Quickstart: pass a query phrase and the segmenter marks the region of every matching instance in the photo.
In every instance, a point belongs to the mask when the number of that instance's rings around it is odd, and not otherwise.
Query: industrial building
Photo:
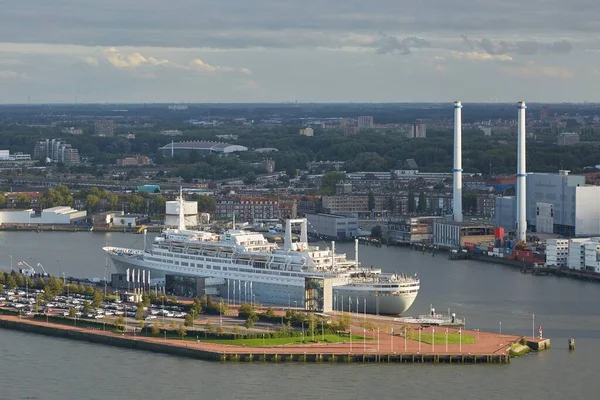
[[[183,201],[184,214],[184,218],[186,227],[192,228],[198,226],[198,203],[195,201]],[[171,227],[178,227],[179,223],[179,201],[167,201],[165,208],[166,208],[165,215],[165,225]]]
[[[583,239],[551,239],[546,241],[546,266],[550,267],[563,268],[567,267],[570,269],[600,273],[600,237],[594,237]]]
[[[560,146],[569,146],[577,144],[580,142],[580,137],[579,133],[573,132],[563,132],[565,133],[560,133],[557,138],[557,144]]]
[[[27,161],[31,160],[31,156],[29,154],[25,154],[18,152],[11,155],[9,150],[0,150],[0,162],[3,161]]]
[[[462,247],[467,243],[478,244],[492,242],[495,238],[493,226],[484,224],[471,224],[464,222],[442,222],[436,221],[433,225],[433,244],[442,248],[458,248]]]
[[[18,226],[29,225],[78,225],[84,223],[87,216],[87,212],[78,210],[65,206],[59,206],[57,207],[49,208],[42,210],[40,215],[35,214],[34,209],[18,210],[0,210],[0,225]]]
[[[188,153],[194,150],[203,153],[207,153],[228,154],[236,152],[248,151],[247,147],[238,145],[234,145],[226,143],[205,141],[188,141],[184,142],[173,142],[158,149],[166,156],[174,156],[175,154]]]
[[[323,238],[334,239],[348,239],[358,237],[358,216],[352,216],[320,213],[318,214],[307,214],[306,217],[310,228],[309,230],[309,234],[315,234]]]
[[[600,186],[585,186],[585,175],[569,175],[569,171],[561,170],[558,174],[540,173],[533,173],[527,174],[527,200],[526,205],[527,222],[531,231],[542,233],[554,233],[565,237],[592,236],[600,235]],[[498,197],[496,201],[496,213],[495,218],[497,226],[501,226],[509,229],[515,229],[516,214],[515,209],[515,201],[513,197]]]
[[[398,221],[390,221],[388,224],[388,230],[389,240],[393,243],[411,244],[420,243],[433,243],[433,224],[438,221],[443,221],[444,217],[426,216],[424,217],[419,217],[405,218]]]
[[[299,133],[300,133],[301,136],[313,137],[314,135],[314,131],[312,128],[308,127],[306,128],[300,129]]]

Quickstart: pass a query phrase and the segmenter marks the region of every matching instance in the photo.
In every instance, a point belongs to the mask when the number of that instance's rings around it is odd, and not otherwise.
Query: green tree
[[[265,316],[269,318],[272,318],[276,316],[276,315],[272,307],[268,307],[268,308],[265,313]]]
[[[85,295],[89,297],[93,297],[94,293],[95,292],[93,287],[91,286],[93,285],[88,285],[85,289]]]
[[[23,193],[20,193],[16,196],[15,201],[15,207],[19,209],[25,209],[30,208],[31,204],[31,202],[28,196]]]
[[[100,198],[95,195],[91,194],[86,197],[85,206],[86,210],[90,213],[96,212],[100,203]]]
[[[0,295],[3,294],[4,294],[5,290],[4,291],[4,287],[1,283],[0,285]]]
[[[194,199],[196,199],[198,206],[198,211],[201,212],[213,213],[215,211],[216,207],[216,203],[215,199],[209,196],[205,195],[199,195]]]
[[[147,326],[145,322],[146,321],[140,320],[138,323],[138,327],[139,327],[141,332],[143,332],[143,331]]]
[[[135,315],[135,319],[138,320],[143,320],[144,318],[144,307],[142,303],[141,302],[137,304],[137,307]]]
[[[371,237],[379,239],[382,237],[382,229],[380,225],[375,225],[371,230]]]
[[[336,192],[336,184],[340,182],[345,178],[345,174],[335,171],[331,171],[324,174],[321,179],[321,186],[319,190],[319,194],[324,195],[334,195]]]
[[[350,328],[351,324],[351,318],[349,314],[345,313],[344,313],[338,318],[337,323],[337,328],[340,330],[346,331]]]
[[[243,303],[239,306],[238,313],[239,317],[242,318],[246,318],[250,316],[255,314],[255,311],[251,305],[247,303]]]
[[[20,273],[14,272],[14,277],[17,287],[24,287],[25,283],[25,281],[24,276]]]
[[[83,306],[82,313],[86,315],[91,313],[92,309],[91,304],[89,301],[85,301],[83,304]]]
[[[120,209],[120,201],[118,196],[114,194],[108,194],[106,197],[107,208],[110,210],[115,211]]]
[[[177,331],[178,335],[182,338],[182,341],[187,334],[186,329],[183,325],[182,325],[180,325]]]
[[[188,315],[187,313],[184,320],[184,324],[186,327],[190,327],[194,325],[194,320],[192,314],[188,313]]]
[[[144,292],[142,295],[142,299],[141,304],[145,307],[150,307],[151,303],[151,301],[150,296],[146,293]]]
[[[116,325],[117,330],[124,330],[125,324],[125,320],[123,316],[119,316],[116,320],[115,323],[115,327]]]
[[[69,310],[68,316],[71,318],[75,318],[76,316],[76,312],[75,308],[71,307]]]
[[[0,192],[0,208],[4,208],[6,204],[6,198],[4,194]]]
[[[373,211],[375,208],[375,197],[373,191],[369,191],[368,194],[368,209],[369,211]]]
[[[99,290],[95,290],[94,293],[93,297],[92,304],[94,307],[100,307],[102,304],[104,300],[104,296],[103,292]]]
[[[248,315],[248,316],[245,322],[244,326],[248,329],[252,328],[258,320],[258,316],[254,313],[255,314]]]
[[[151,334],[154,336],[158,336],[161,332],[160,325],[158,323],[154,323],[151,328]]]

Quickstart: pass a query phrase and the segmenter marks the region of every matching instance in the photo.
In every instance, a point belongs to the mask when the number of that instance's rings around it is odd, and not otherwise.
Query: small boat
[[[569,342],[569,350],[571,351],[575,350],[575,342],[574,338],[570,338],[568,344]]]

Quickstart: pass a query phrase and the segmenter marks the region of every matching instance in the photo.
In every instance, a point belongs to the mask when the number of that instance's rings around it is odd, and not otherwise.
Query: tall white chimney
[[[517,155],[518,159],[517,172],[517,187],[516,191],[517,199],[517,241],[526,241],[526,231],[527,227],[526,216],[526,113],[525,115],[526,105],[524,101],[520,101],[518,104],[518,144]]]
[[[454,155],[453,178],[453,218],[455,222],[463,222],[462,203],[462,160],[461,141],[462,131],[461,110],[462,106],[460,101],[455,101],[454,106]]]

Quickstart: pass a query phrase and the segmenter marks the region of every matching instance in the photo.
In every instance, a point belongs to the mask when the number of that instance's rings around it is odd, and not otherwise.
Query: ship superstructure
[[[286,306],[305,306],[307,278],[325,278],[330,279],[333,291],[332,302],[333,309],[345,311],[388,314],[401,314],[411,306],[417,296],[420,283],[417,278],[396,274],[383,274],[380,269],[362,267],[358,261],[358,243],[355,244],[355,260],[348,260],[345,254],[335,252],[335,242],[325,248],[309,245],[307,235],[307,220],[303,218],[286,221],[284,248],[269,242],[261,233],[237,229],[234,222],[232,228],[221,235],[204,231],[187,230],[182,215],[182,196],[180,196],[180,221],[178,229],[166,229],[156,238],[151,246],[144,246],[144,250],[109,247],[104,248],[119,273],[125,273],[127,269],[149,270],[154,278],[163,278],[167,275],[210,278],[217,281],[221,296],[235,302],[247,301]],[[292,231],[295,225],[300,225],[300,237],[298,242],[292,242]]]

